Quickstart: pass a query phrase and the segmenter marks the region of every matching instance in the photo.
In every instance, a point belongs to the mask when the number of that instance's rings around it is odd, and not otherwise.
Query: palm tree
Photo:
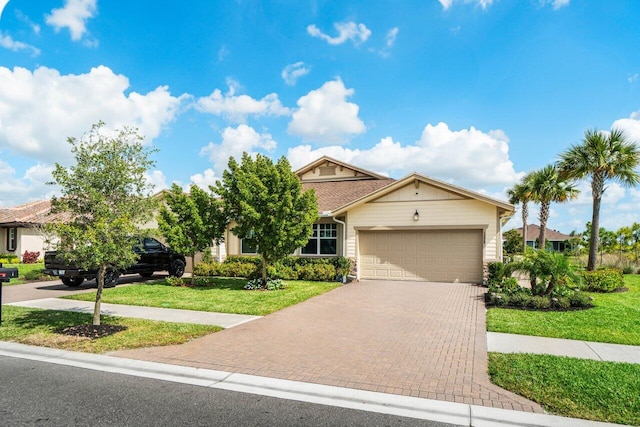
[[[546,242],[545,234],[547,221],[549,216],[550,206],[552,202],[560,203],[576,198],[579,192],[572,183],[560,175],[558,170],[555,165],[548,165],[541,169],[530,174],[531,195],[531,199],[536,202],[540,203],[540,209],[539,218],[540,224],[539,247],[544,251]]]
[[[581,179],[590,176],[593,201],[593,206],[589,247],[589,255],[587,269],[591,271],[596,268],[596,264],[599,236],[599,217],[601,201],[605,188],[606,181],[612,180],[620,183],[626,187],[636,186],[640,181],[640,177],[635,169],[640,161],[639,149],[635,142],[630,142],[623,131],[619,129],[614,129],[608,133],[600,132],[594,129],[586,131],[582,144],[572,146],[559,156],[559,167],[562,175],[570,178]]]
[[[509,203],[514,204],[521,204],[521,210],[523,229],[522,227],[523,253],[527,246],[527,231],[528,209],[528,204],[531,200],[531,191],[530,174],[525,176],[511,188],[506,191],[509,198]]]

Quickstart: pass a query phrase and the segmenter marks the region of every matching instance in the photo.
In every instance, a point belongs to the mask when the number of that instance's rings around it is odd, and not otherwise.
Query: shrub
[[[299,280],[320,281],[325,281],[334,280],[336,276],[336,270],[334,266],[329,264],[320,263],[314,264],[311,263],[306,265],[298,266],[297,271]]]
[[[571,307],[584,308],[593,307],[593,298],[579,291],[575,291],[570,295],[568,297]]]
[[[621,270],[610,268],[605,269],[601,269],[593,271],[584,271],[582,274],[584,281],[584,290],[594,292],[612,292],[619,288],[623,287],[624,281],[623,274]]]
[[[299,276],[298,272],[294,267],[278,263],[273,270],[272,275],[270,272],[269,276],[274,278],[286,280],[297,280]]]
[[[543,296],[533,295],[529,301],[529,305],[527,305],[531,308],[538,309],[548,309],[551,305],[551,300],[549,297]]]
[[[4,254],[0,254],[0,263],[4,263],[13,264],[19,263],[20,259],[17,255],[13,254],[5,253]]]
[[[44,280],[57,280],[59,279],[55,276],[44,275],[42,268],[37,270],[33,270],[25,272],[23,276],[25,280],[43,281]]]
[[[500,284],[505,276],[506,272],[505,265],[504,263],[497,261],[499,262],[491,262],[487,264],[488,271],[487,284],[488,286]]]
[[[195,265],[194,271],[194,275],[199,276],[218,276],[219,274],[221,264],[212,260],[211,262],[202,262]]]
[[[278,290],[284,288],[284,283],[279,279],[274,279],[268,278],[267,280],[266,287],[261,278],[256,278],[251,280],[250,280],[245,284],[244,289],[247,290]]]
[[[509,305],[516,307],[527,307],[530,303],[532,296],[526,293],[519,293],[509,296]]]
[[[260,269],[258,265],[252,263],[242,262],[226,262],[226,261],[219,266],[218,275],[222,276],[231,277],[241,277],[252,278],[256,277],[260,275]]]
[[[629,264],[625,265],[624,265],[622,269],[622,273],[626,275],[627,274],[633,274],[634,270],[635,272],[635,268],[633,265]]]
[[[569,298],[560,296],[561,297],[555,297],[551,298],[551,306],[558,309],[565,310],[571,307],[571,304]]]
[[[248,263],[252,264],[256,266],[261,266],[261,262],[262,262],[261,258],[257,256],[252,256],[232,255],[227,257],[224,261],[225,264],[234,263]]]
[[[40,252],[36,251],[37,252],[33,252],[25,251],[22,257],[22,263],[27,264],[32,264],[37,262],[40,255]]]

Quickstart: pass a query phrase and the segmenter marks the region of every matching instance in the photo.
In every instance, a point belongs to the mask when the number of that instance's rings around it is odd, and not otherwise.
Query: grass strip
[[[640,275],[625,275],[625,284],[629,292],[611,293],[589,293],[594,299],[595,307],[591,309],[559,312],[524,310],[500,308],[490,308],[487,313],[487,331],[498,332],[602,342],[631,345],[640,345]]]
[[[2,309],[2,323],[0,327],[0,340],[16,342],[26,344],[93,353],[100,353],[145,347],[180,344],[223,329],[217,326],[152,321],[148,320],[106,316],[102,316],[101,323],[125,326],[127,329],[109,336],[94,339],[62,334],[57,332],[67,327],[91,323],[92,314],[50,310],[44,310],[11,306],[4,305]]]
[[[214,286],[198,287],[186,287],[172,286],[163,281],[106,289],[102,296],[102,302],[107,303],[214,312],[231,313],[253,315],[266,315],[301,302],[340,286],[339,282],[285,281],[285,289],[270,291],[249,291],[242,289],[247,280],[242,278],[215,278]],[[69,299],[87,301],[95,301],[95,292],[64,297]]]
[[[579,359],[546,355],[489,353],[489,374],[493,383],[536,402],[543,406],[547,411],[559,415],[576,418],[634,425],[640,425],[640,365]]]

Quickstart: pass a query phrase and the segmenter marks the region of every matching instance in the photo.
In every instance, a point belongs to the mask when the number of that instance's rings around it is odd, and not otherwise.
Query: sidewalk
[[[603,361],[632,363],[640,365],[640,346],[625,345],[543,337],[487,332],[487,346],[489,352],[510,353],[522,353],[545,354]]]
[[[136,318],[170,322],[203,324],[220,326],[226,329],[260,318],[259,316],[209,312],[202,312],[189,310],[135,306],[101,303],[101,314],[105,315]],[[93,313],[95,302],[69,300],[57,298],[46,298],[36,300],[16,302],[7,305],[44,309],[89,313]]]

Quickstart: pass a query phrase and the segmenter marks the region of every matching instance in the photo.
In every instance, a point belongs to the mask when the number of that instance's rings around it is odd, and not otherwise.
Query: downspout
[[[342,221],[331,215],[330,215],[331,219],[335,222],[342,225],[343,226],[342,230],[341,255],[343,257],[345,257],[346,245],[346,222]],[[357,277],[350,274],[349,273],[346,277],[352,280],[357,279]],[[322,212],[325,213],[327,212]]]

